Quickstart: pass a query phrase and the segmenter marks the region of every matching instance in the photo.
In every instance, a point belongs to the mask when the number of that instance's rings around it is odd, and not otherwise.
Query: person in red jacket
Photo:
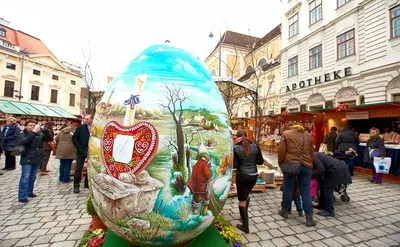
[[[193,210],[193,214],[199,214],[200,203],[203,201],[203,205],[201,214],[204,215],[207,213],[209,203],[210,203],[209,189],[209,185],[212,174],[209,161],[210,159],[208,153],[201,153],[200,158],[194,166],[192,172],[191,176],[187,183],[187,184],[193,196],[192,202]]]

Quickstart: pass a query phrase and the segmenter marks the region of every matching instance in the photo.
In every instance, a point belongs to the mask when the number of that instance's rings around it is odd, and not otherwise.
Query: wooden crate
[[[275,183],[271,184],[266,184],[265,186],[266,188],[270,188],[275,189],[277,186],[277,184]]]

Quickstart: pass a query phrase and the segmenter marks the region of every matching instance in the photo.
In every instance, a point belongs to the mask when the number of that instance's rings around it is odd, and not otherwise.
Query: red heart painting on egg
[[[122,126],[113,120],[105,125],[102,135],[101,144],[101,153],[103,161],[109,174],[118,179],[120,173],[132,172],[136,175],[146,168],[157,151],[158,145],[158,133],[155,127],[151,124],[147,122],[141,122],[130,127]]]

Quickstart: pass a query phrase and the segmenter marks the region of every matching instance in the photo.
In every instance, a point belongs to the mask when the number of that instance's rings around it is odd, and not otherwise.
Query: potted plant
[[[89,195],[87,199],[86,204],[87,213],[92,216],[92,222],[89,227],[89,231],[92,232],[97,229],[100,229],[107,230],[107,228],[98,215],[95,209],[90,195]]]

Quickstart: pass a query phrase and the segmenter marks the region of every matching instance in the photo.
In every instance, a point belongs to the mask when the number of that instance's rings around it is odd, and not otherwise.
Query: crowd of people
[[[90,132],[93,116],[87,114],[80,125],[78,122],[66,121],[60,130],[59,134],[55,136],[54,131],[54,122],[47,122],[41,126],[34,120],[26,120],[24,128],[20,128],[15,118],[11,117],[7,118],[4,126],[2,127],[0,137],[0,157],[4,151],[5,161],[5,165],[2,171],[11,171],[16,169],[16,157],[20,155],[21,174],[18,192],[18,200],[23,203],[27,203],[30,198],[38,196],[34,192],[34,185],[37,175],[46,176],[50,172],[47,167],[52,152],[60,162],[58,179],[60,183],[71,183],[70,176],[73,160],[77,160],[74,175],[73,190],[74,193],[80,193],[80,185],[82,177],[82,171],[86,162],[87,157]],[[84,187],[88,189],[88,179],[86,173]]]

